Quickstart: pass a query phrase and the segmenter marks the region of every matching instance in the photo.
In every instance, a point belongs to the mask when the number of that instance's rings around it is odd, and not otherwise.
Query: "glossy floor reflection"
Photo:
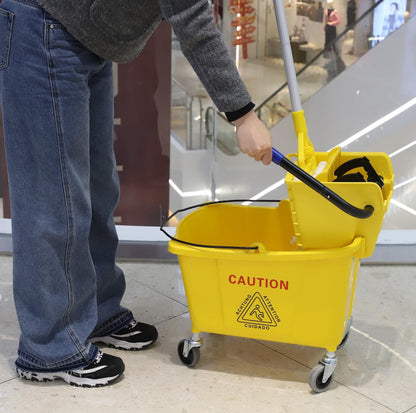
[[[193,411],[206,412],[364,412],[398,412],[416,413],[416,303],[413,296],[416,286],[416,269],[411,266],[374,266],[366,265],[361,267],[354,309],[354,323],[346,346],[337,352],[339,361],[331,388],[323,394],[313,394],[307,382],[310,370],[324,354],[322,349],[209,334],[205,333],[200,362],[193,368],[184,367],[179,360],[176,351],[178,341],[189,336],[191,325],[180,270],[177,263],[131,262],[119,262],[126,274],[128,286],[124,304],[132,309],[138,319],[156,324],[160,333],[160,339],[152,348],[139,352],[122,352],[110,349],[105,351],[123,356],[126,366],[124,377],[112,386],[95,389],[74,388],[61,382],[39,384],[22,381],[16,377],[13,365],[19,332],[13,305],[11,278],[11,257],[0,257],[0,412],[144,412],[161,412],[184,413]]]

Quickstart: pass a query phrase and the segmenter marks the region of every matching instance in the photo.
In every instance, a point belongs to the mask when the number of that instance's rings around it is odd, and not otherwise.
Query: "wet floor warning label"
[[[280,321],[280,319],[274,307],[269,298],[265,295],[262,296],[259,292],[252,295],[250,294],[245,298],[236,312],[237,316],[237,321],[244,324],[245,327],[250,328],[256,328],[264,330],[268,330],[272,327],[276,327]]]

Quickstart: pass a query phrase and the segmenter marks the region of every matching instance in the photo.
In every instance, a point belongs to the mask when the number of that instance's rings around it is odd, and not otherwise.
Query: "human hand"
[[[233,122],[236,127],[236,136],[241,152],[247,154],[252,157],[257,161],[262,161],[264,165],[269,165],[272,160],[272,150],[271,135],[267,128],[262,121],[261,122],[253,110],[247,113],[247,114]]]

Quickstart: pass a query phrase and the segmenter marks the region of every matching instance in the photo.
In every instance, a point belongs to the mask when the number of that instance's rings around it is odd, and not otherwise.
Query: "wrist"
[[[242,124],[249,118],[253,116],[255,116],[255,112],[252,110],[250,110],[250,111],[241,117],[237,119],[232,122],[234,126],[238,127]]]

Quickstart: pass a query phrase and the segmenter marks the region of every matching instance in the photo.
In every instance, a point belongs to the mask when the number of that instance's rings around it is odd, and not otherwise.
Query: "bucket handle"
[[[282,154],[274,148],[272,148],[273,156],[272,161],[293,175],[322,196],[346,213],[356,218],[363,219],[368,218],[374,213],[374,207],[370,205],[366,205],[363,209],[358,208],[349,203],[300,167],[288,159]]]
[[[255,201],[248,199],[235,199],[231,200],[214,201],[195,205],[181,209],[179,209],[164,219],[160,227],[160,231],[164,233],[168,238],[174,241],[187,245],[198,247],[206,248],[227,249],[245,250],[255,252],[263,252],[265,251],[264,247],[260,244],[256,243],[250,246],[238,246],[216,245],[201,244],[197,243],[190,242],[176,238],[169,234],[164,228],[169,221],[179,213],[188,211],[189,210],[201,207],[225,203],[237,203],[250,202],[273,203],[279,203],[281,200],[255,200]]]

